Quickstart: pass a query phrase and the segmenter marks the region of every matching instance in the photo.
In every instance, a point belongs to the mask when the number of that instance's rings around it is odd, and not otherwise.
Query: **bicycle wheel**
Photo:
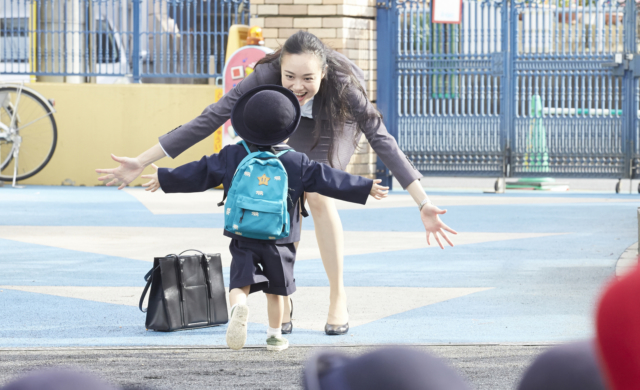
[[[14,142],[10,141],[11,136],[11,132],[7,126],[2,126],[5,124],[0,121],[0,173],[7,165],[11,161],[13,153],[13,143]],[[0,107],[0,111],[4,112],[8,112],[10,118],[12,111],[10,107]],[[2,117],[2,113],[0,113],[0,117]]]
[[[18,149],[18,165],[17,180],[24,180],[38,173],[47,165],[54,153],[57,142],[57,128],[53,114],[48,105],[32,92],[23,88],[10,86],[0,88],[0,149],[0,181],[11,181],[13,177],[15,164],[14,151]],[[11,122],[14,109],[16,118],[13,124]]]

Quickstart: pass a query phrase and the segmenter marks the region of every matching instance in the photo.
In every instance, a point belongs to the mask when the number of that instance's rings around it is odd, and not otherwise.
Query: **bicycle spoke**
[[[54,113],[50,112],[24,125],[20,126],[17,130],[19,131],[31,125],[32,124],[50,116]]]

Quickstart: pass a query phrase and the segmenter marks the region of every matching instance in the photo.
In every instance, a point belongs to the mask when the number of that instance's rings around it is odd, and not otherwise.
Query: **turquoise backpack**
[[[287,149],[275,154],[268,151],[261,151],[251,152],[246,143],[242,141],[237,144],[242,144],[249,154],[241,161],[235,173],[228,191],[224,213],[225,217],[225,230],[240,236],[256,239],[267,240],[275,240],[287,237],[290,231],[290,217],[287,206],[288,194],[288,174],[278,157],[294,149]]]

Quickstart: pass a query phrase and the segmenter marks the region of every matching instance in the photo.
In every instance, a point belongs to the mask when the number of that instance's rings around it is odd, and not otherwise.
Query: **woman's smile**
[[[300,103],[302,106],[302,101],[306,99],[305,98],[308,94],[308,92],[299,92],[291,91],[293,92]]]

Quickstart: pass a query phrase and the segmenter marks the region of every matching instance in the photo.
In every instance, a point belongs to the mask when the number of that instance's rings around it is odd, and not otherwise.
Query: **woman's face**
[[[324,72],[316,55],[309,53],[303,53],[301,54],[286,54],[282,57],[281,64],[281,74],[283,87],[291,90],[296,96],[301,106],[306,103],[315,96],[320,87],[321,81],[324,76]]]

